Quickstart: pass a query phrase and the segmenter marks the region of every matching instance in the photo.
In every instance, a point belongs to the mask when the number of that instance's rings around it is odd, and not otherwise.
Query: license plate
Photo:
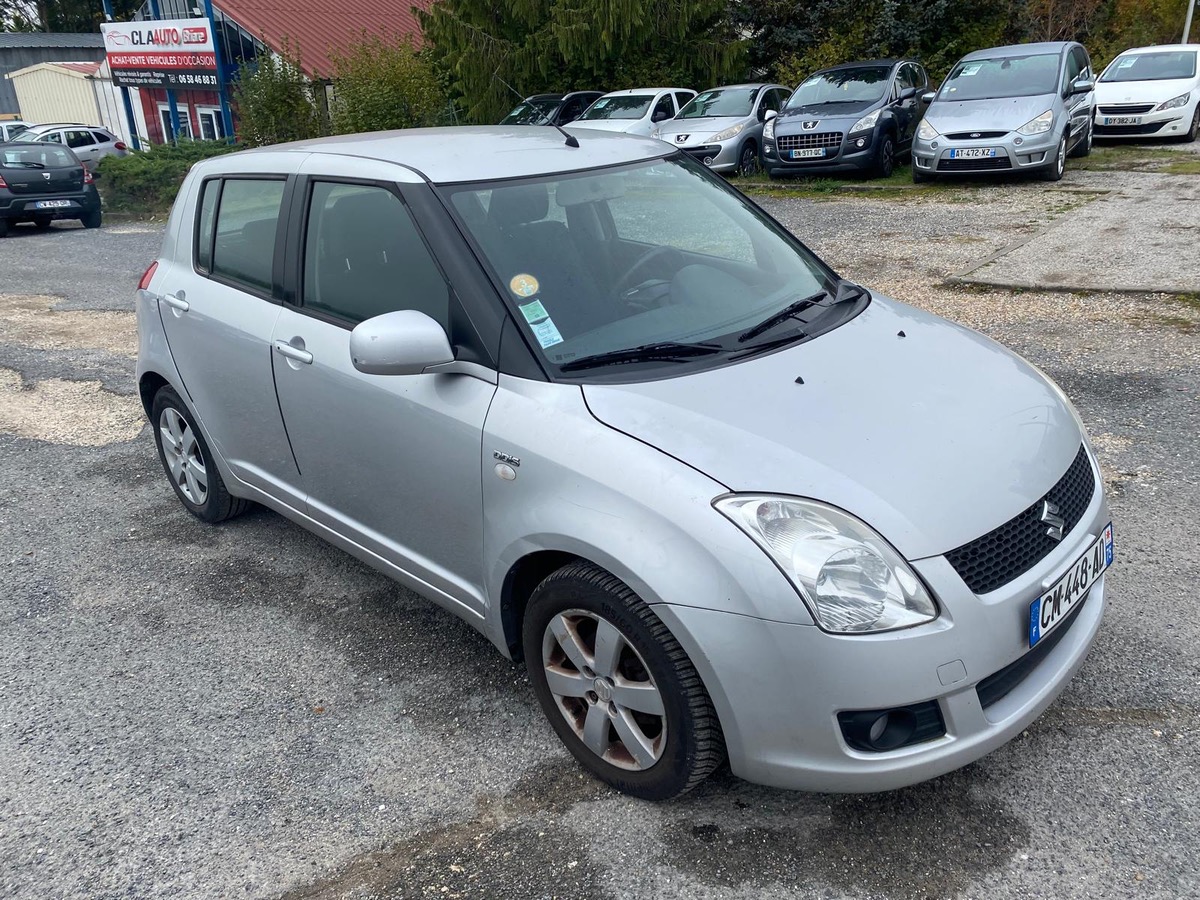
[[[950,159],[975,159],[995,157],[997,154],[996,148],[957,148],[950,150],[949,155]]]
[[[1029,609],[1029,647],[1033,647],[1066,618],[1104,571],[1111,565],[1113,558],[1113,532],[1111,522],[1103,531],[1101,535],[1049,591],[1031,603]]]
[[[1116,126],[1139,125],[1143,122],[1141,116],[1118,116],[1116,117],[1105,117],[1103,124],[1106,126]]]
[[[35,207],[39,209],[66,208],[72,206],[72,201],[66,200],[45,200],[41,201],[37,201]]]
[[[820,158],[825,156],[826,152],[826,148],[808,148],[804,149],[795,149],[791,151],[791,159],[812,158]]]

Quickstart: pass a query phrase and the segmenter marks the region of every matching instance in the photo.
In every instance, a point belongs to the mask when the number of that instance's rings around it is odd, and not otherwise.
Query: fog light
[[[939,142],[935,141],[931,143],[931,148],[936,150],[939,146]]]
[[[861,148],[864,147],[866,142],[864,138],[860,138],[855,141],[857,147]]]
[[[713,157],[709,156],[703,159],[703,164],[710,167],[713,161]]]
[[[1014,140],[1014,144],[1017,145],[1021,145],[1023,142],[1023,138],[1017,136]]]
[[[911,745],[939,738],[945,735],[945,726],[937,700],[892,709],[845,712],[838,713],[838,722],[847,745],[856,750],[868,752],[887,752]]]

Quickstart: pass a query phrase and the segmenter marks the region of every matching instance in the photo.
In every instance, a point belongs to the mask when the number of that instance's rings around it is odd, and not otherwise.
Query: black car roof
[[[818,70],[822,72],[839,70],[852,68],[873,67],[886,67],[890,68],[904,62],[911,62],[915,64],[920,64],[913,60],[895,58],[893,59],[879,59],[844,63]]]

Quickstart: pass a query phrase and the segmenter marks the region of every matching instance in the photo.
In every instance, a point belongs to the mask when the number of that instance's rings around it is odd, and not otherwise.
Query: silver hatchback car
[[[166,475],[184,507],[204,521],[221,522],[255,502],[277,511],[472,623],[505,655],[523,660],[548,721],[580,763],[614,786],[645,799],[671,798],[697,785],[727,757],[736,775],[769,785],[827,791],[875,791],[910,784],[957,768],[1010,740],[1047,707],[1082,663],[1101,623],[1113,535],[1095,456],[1071,404],[1038,370],[983,336],[843,280],[775,221],[691,157],[661,141],[585,131],[568,141],[551,127],[489,127],[355,135],[232,154],[195,165],[179,193],[159,254],[138,285],[138,382]]]
[[[930,104],[917,130],[912,150],[914,182],[941,175],[990,174],[1025,171],[1055,182],[1063,176],[1068,155],[1087,156],[1092,146],[1095,103],[1095,81],[1088,52],[1077,42],[1052,42],[993,48],[970,53],[953,66],[937,93],[924,95]]]

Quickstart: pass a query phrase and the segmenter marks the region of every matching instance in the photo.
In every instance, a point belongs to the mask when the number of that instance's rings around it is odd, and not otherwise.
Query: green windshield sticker
[[[559,332],[551,319],[547,317],[546,319],[532,326],[532,330],[539,343],[542,348],[546,348],[563,342],[563,338]]]
[[[550,318],[540,299],[523,305],[519,307],[527,322],[531,324]]]

